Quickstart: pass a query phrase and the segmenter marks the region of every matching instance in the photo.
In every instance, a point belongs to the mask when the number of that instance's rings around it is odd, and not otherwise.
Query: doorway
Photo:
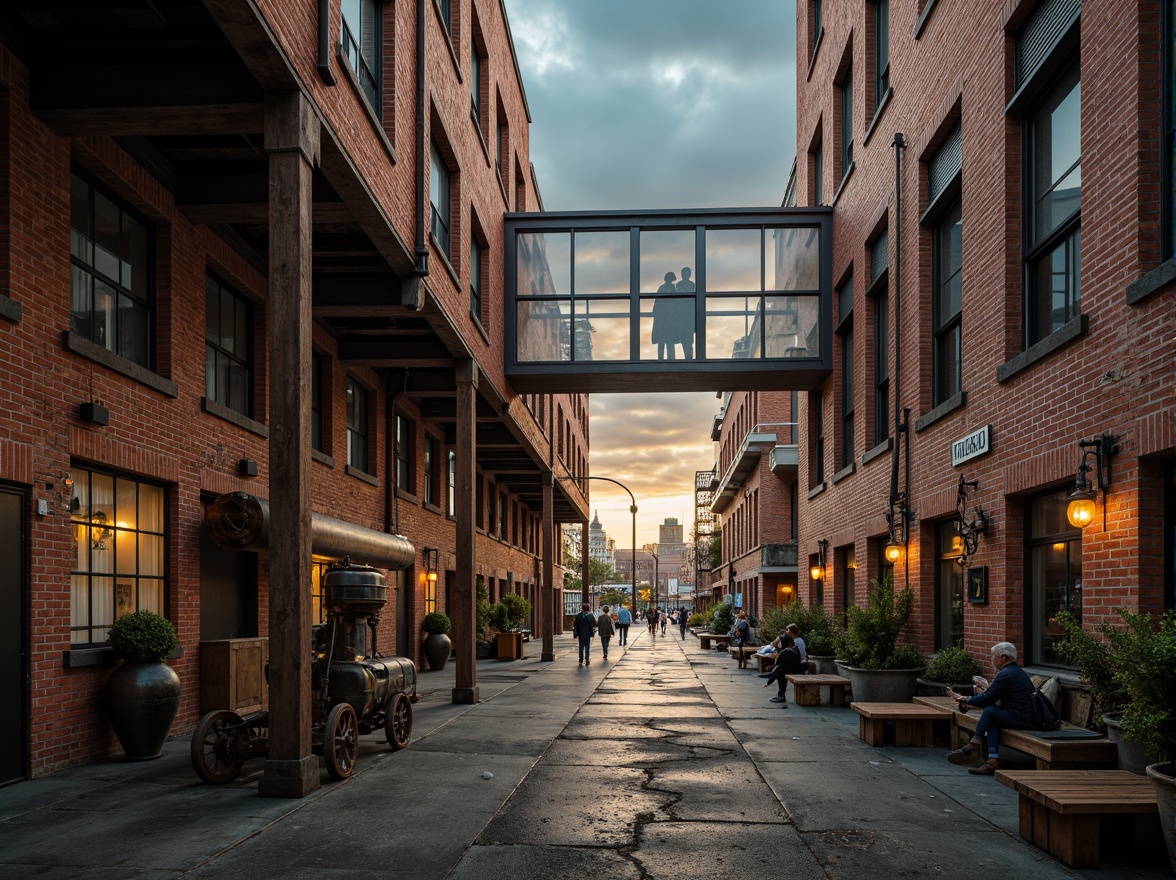
[[[26,555],[27,515],[29,497],[26,491],[0,486],[0,571],[8,572],[10,576],[0,579],[0,706],[11,707],[0,715],[0,786],[28,778],[28,746],[27,723],[28,701],[28,678],[26,612],[28,592]]]

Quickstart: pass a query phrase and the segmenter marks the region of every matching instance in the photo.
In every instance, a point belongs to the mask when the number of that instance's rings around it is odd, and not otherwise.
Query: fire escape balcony
[[[777,426],[761,426],[757,425],[746,435],[720,480],[712,501],[711,510],[713,514],[719,514],[727,508],[738,493],[748,476],[758,464],[762,453],[770,448],[774,449],[777,442],[777,433],[769,429]]]
[[[519,392],[614,392],[724,390],[811,390],[825,381],[832,371],[832,322],[831,211],[827,208],[780,208],[623,212],[546,212],[505,215],[505,373]]]

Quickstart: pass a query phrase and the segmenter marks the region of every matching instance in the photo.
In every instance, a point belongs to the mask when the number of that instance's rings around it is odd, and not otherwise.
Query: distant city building
[[[589,528],[589,558],[615,567],[615,540],[608,537],[601,523],[597,511],[594,515]]]

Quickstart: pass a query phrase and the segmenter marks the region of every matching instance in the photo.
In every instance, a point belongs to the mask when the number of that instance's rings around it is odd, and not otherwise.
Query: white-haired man
[[[960,704],[961,709],[980,707],[983,711],[972,737],[968,743],[948,755],[948,760],[954,764],[971,765],[969,772],[975,775],[994,775],[999,766],[999,732],[1001,728],[1014,729],[1027,729],[1033,726],[1032,696],[1035,689],[1029,677],[1017,663],[1017,648],[1009,642],[999,642],[991,648],[992,662],[998,673],[988,687],[976,686],[978,692],[973,696],[965,697],[948,688],[945,693]],[[987,761],[984,754],[985,740],[987,744]]]

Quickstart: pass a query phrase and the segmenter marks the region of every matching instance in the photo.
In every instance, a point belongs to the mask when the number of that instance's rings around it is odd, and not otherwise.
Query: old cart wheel
[[[328,772],[332,778],[339,780],[348,778],[354,770],[358,749],[358,726],[356,713],[350,703],[340,703],[333,708],[328,716],[324,735],[323,754]]]
[[[234,738],[225,732],[227,728],[242,724],[243,719],[235,713],[227,710],[216,710],[207,714],[201,719],[192,736],[190,750],[191,762],[196,772],[204,781],[214,784],[225,784],[236,778],[244,761],[235,757]]]
[[[397,692],[390,696],[385,716],[385,732],[387,741],[393,751],[399,750],[407,746],[410,742],[412,729],[412,708],[410,700],[407,695],[401,692]]]

